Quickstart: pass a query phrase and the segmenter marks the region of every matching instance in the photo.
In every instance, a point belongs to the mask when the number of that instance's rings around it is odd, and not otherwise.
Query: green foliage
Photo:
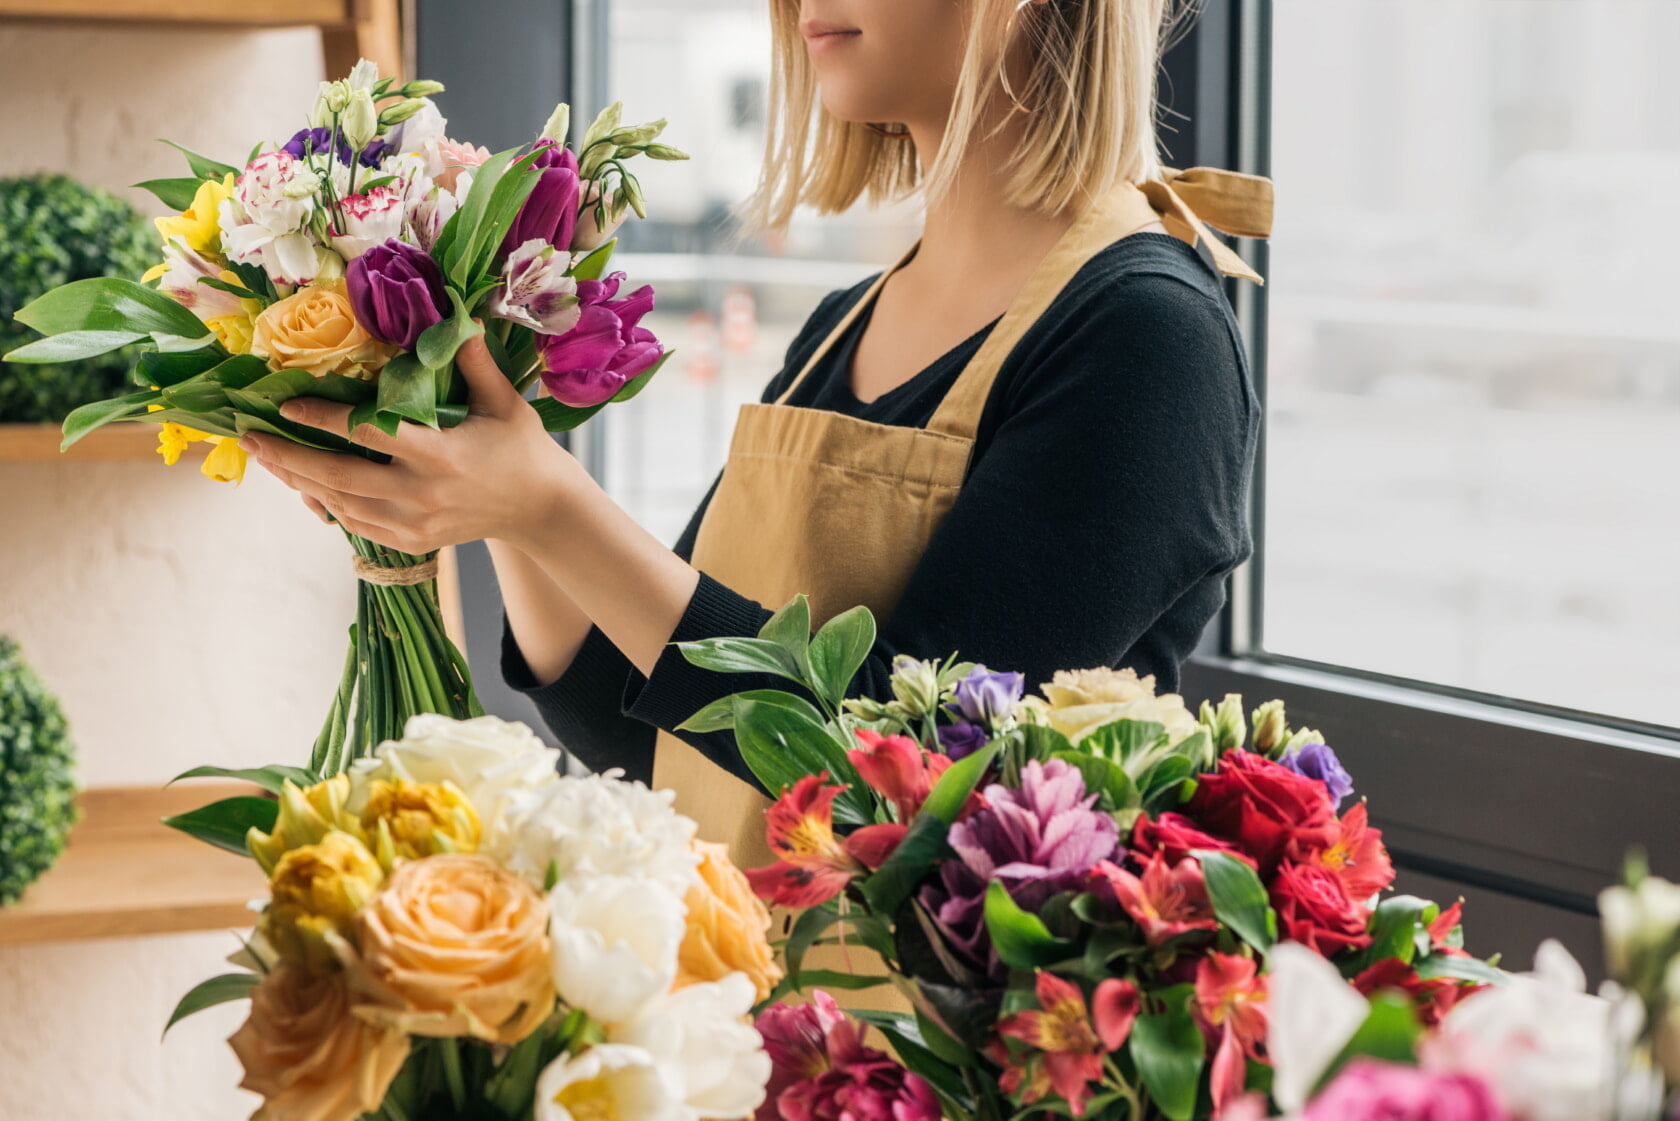
[[[55,287],[77,280],[103,276],[139,277],[158,257],[155,234],[127,203],[107,191],[82,185],[63,175],[38,175],[0,180],[0,355],[37,339],[36,333],[14,320],[15,312]],[[75,406],[121,393],[136,357],[131,347],[84,359],[36,365],[0,362],[0,422],[58,422]]]
[[[61,706],[22,659],[15,641],[0,636],[0,907],[16,901],[29,884],[50,868],[62,852],[76,815],[72,746]]]

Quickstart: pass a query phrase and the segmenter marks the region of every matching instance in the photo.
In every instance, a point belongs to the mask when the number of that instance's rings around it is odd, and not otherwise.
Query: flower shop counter
[[[11,907],[0,908],[0,945],[250,927],[253,916],[246,902],[267,893],[264,878],[252,862],[213,849],[160,823],[160,818],[189,811],[219,797],[256,793],[256,788],[237,783],[190,783],[168,788],[110,788],[85,790],[78,799],[82,815],[60,860]]]

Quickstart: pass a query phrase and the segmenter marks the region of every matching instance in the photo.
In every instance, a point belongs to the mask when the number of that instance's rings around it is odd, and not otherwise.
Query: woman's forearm
[[[591,619],[535,560],[509,542],[492,538],[486,541],[494,565],[510,629],[534,680],[544,686],[559,678],[569,668],[592,627]]]

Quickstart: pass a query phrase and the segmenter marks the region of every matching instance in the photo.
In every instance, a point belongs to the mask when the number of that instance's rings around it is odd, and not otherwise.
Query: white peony
[[[653,1057],[638,1047],[601,1043],[575,1056],[564,1054],[549,1065],[539,1077],[534,1106],[534,1121],[595,1121],[601,1117],[618,1121],[687,1121],[687,1113],[679,1100],[673,1096]]]
[[[1266,957],[1270,974],[1267,1049],[1274,1072],[1272,1091],[1278,1105],[1287,1111],[1301,1110],[1324,1071],[1365,1020],[1370,1005],[1326,958],[1299,944],[1285,942],[1274,946]]]
[[[686,909],[681,897],[650,880],[623,876],[596,876],[558,882],[549,895],[553,978],[561,999],[608,1026],[627,1021],[651,1000],[668,992],[676,977],[678,952],[686,930]]]
[[[315,279],[317,262],[316,245],[307,229],[314,210],[321,179],[305,163],[280,150],[253,158],[238,178],[233,196],[222,203],[218,216],[224,250],[234,261],[259,264],[276,284],[300,285]]]
[[[375,779],[430,783],[453,782],[473,805],[482,824],[481,851],[506,852],[507,835],[514,825],[509,818],[515,799],[534,795],[560,782],[557,772],[559,751],[548,747],[524,724],[487,716],[461,721],[433,713],[410,717],[402,740],[382,742],[372,757],[355,762],[352,773],[357,792],[352,810],[359,813],[368,783]]]
[[[651,790],[641,783],[623,781],[618,770],[598,775],[562,777],[540,788],[515,794],[510,800],[510,830],[505,838],[493,839],[485,848],[507,867],[536,884],[543,884],[552,863],[561,881],[605,874],[652,879],[681,899],[696,880],[697,855],[689,848],[696,831],[695,823],[672,809],[673,792]]]
[[[613,1042],[638,1046],[655,1057],[674,1096],[682,1101],[693,1121],[703,1118],[727,1121],[751,1116],[763,1101],[772,1066],[760,1036],[748,1019],[756,990],[745,974],[736,972],[718,981],[691,985],[651,1001],[632,1019],[609,1034]]]

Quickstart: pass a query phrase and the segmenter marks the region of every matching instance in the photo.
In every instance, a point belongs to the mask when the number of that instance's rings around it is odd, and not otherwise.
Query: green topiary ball
[[[64,175],[41,175],[0,179],[0,355],[34,340],[40,335],[12,319],[19,309],[55,287],[72,281],[101,276],[116,276],[136,280],[161,257],[156,233],[129,204],[105,190],[83,185]],[[76,406],[124,392],[136,357],[130,348],[74,363],[35,365],[0,362],[0,422],[59,422]]]
[[[24,661],[14,640],[0,636],[0,907],[17,901],[28,885],[49,869],[61,854],[77,815],[73,777],[73,751],[61,705]]]

